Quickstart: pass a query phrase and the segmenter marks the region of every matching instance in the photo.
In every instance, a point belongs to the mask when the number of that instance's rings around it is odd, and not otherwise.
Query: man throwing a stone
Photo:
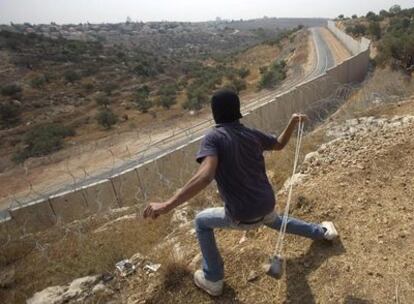
[[[266,174],[263,152],[271,150],[282,150],[288,142],[299,121],[305,120],[307,116],[300,114],[293,114],[288,124],[279,137],[264,133],[258,130],[248,128],[239,122],[241,118],[239,97],[233,91],[224,89],[218,91],[212,96],[211,103],[212,112],[216,125],[208,131],[201,144],[200,149],[196,156],[196,160],[201,164],[197,172],[178,193],[163,203],[149,203],[143,214],[144,218],[155,218],[168,212],[192,198],[205,188],[215,179],[220,194],[224,202],[224,207],[206,209],[197,214],[195,221],[195,227],[203,259],[203,268],[195,272],[194,281],[197,286],[213,296],[221,295],[223,289],[224,265],[216,244],[214,233],[215,228],[241,229],[246,230],[265,225],[273,229],[280,230],[283,218],[274,212],[276,202],[274,192]],[[319,224],[308,223],[294,218],[288,218],[286,232],[317,240],[324,239],[331,240],[337,237],[337,232],[332,222],[323,222]]]

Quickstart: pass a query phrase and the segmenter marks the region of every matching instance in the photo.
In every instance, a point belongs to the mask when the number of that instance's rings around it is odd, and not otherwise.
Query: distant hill
[[[0,172],[15,165],[11,161],[20,162],[32,157],[41,157],[59,150],[64,144],[64,137],[72,143],[91,140],[89,135],[104,136],[101,132],[114,128],[123,130],[147,128],[151,125],[184,114],[188,111],[199,111],[209,102],[208,95],[219,87],[228,86],[240,91],[253,92],[259,88],[258,82],[269,73],[265,73],[269,66],[275,67],[275,62],[292,53],[299,42],[306,41],[307,32],[300,27],[283,30],[278,28],[264,29],[260,27],[242,30],[223,25],[232,22],[215,22],[193,23],[169,22],[136,23],[59,25],[54,23],[37,25],[25,24],[0,25],[0,100]],[[33,144],[40,137],[49,137],[50,133],[58,134],[59,139],[49,141],[47,146],[38,147]],[[285,77],[275,80],[270,78],[272,86]]]
[[[225,23],[229,27],[241,30],[248,30],[260,28],[267,29],[276,29],[274,28],[283,29],[287,29],[296,27],[302,25],[308,27],[325,26],[327,19],[319,18],[261,18],[259,19],[244,20],[236,21],[230,21]]]

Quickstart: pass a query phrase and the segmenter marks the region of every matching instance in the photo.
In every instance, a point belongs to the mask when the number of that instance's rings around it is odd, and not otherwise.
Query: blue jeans
[[[224,278],[224,272],[223,261],[217,247],[213,229],[218,228],[245,230],[254,229],[264,225],[276,230],[280,229],[282,222],[282,217],[273,212],[265,216],[261,222],[254,224],[240,224],[231,219],[225,212],[224,207],[219,208],[210,208],[198,213],[195,219],[195,224],[197,236],[200,246],[203,259],[203,271],[207,280],[215,282]],[[320,225],[309,223],[293,218],[288,218],[286,232],[316,240],[324,238],[324,230]]]

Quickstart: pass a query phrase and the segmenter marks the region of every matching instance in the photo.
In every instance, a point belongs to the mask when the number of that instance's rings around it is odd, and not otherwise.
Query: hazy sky
[[[398,4],[405,8],[414,6],[414,0],[310,0],[207,0],[203,1],[199,0],[0,0],[0,23],[7,23],[11,22],[20,23],[24,22],[37,23],[49,23],[53,21],[59,23],[81,23],[88,21],[92,23],[107,22],[124,22],[129,15],[133,21],[157,21],[161,20],[178,21],[199,21],[212,20],[218,17],[225,19],[246,19],[266,16],[273,17],[335,17],[340,14],[350,15],[355,14],[365,14],[371,10],[377,12],[381,9],[387,9],[394,4]]]

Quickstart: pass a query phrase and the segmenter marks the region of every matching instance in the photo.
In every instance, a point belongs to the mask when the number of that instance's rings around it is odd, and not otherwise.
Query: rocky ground
[[[374,116],[361,117],[340,122],[332,121],[313,133],[323,133],[328,140],[320,145],[317,150],[306,155],[299,172],[294,178],[295,183],[292,215],[310,221],[331,220],[335,222],[341,237],[332,244],[316,242],[292,236],[286,236],[284,254],[286,271],[284,277],[277,281],[266,276],[260,267],[270,255],[275,245],[276,233],[266,228],[244,234],[239,231],[218,231],[218,240],[226,266],[226,284],[223,296],[215,300],[196,289],[192,282],[192,271],[199,266],[200,257],[191,220],[196,210],[202,208],[197,200],[193,206],[186,205],[172,215],[170,225],[175,228],[165,239],[144,255],[138,253],[129,258],[136,268],[134,273],[124,278],[111,271],[99,276],[87,276],[66,285],[50,287],[34,295],[27,303],[247,303],[414,303],[414,257],[414,228],[412,199],[414,186],[414,158],[411,152],[414,148],[414,100],[402,103],[377,108]],[[96,229],[95,233],[105,230],[116,230],[122,222],[130,223],[134,218],[125,216]],[[287,195],[283,187],[278,194],[278,209],[282,210]],[[214,191],[209,191],[203,199],[208,202],[216,200]],[[273,177],[275,169],[269,167],[269,175]],[[268,158],[276,158],[281,155],[275,154]],[[160,263],[161,268],[151,267]]]

